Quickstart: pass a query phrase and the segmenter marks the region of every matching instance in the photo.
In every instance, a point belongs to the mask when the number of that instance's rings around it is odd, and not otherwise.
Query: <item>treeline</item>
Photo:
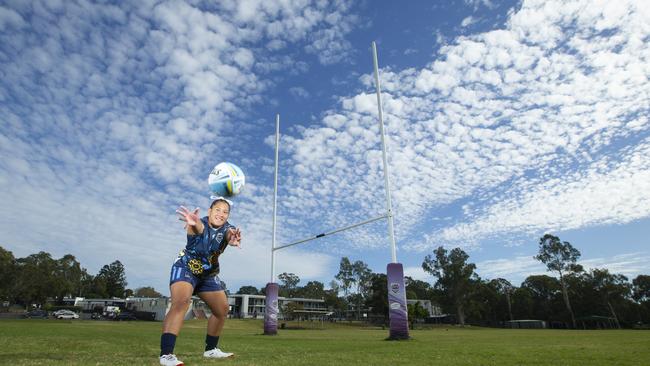
[[[0,247],[0,300],[14,304],[18,304],[27,307],[45,305],[48,299],[52,299],[56,303],[60,303],[65,297],[107,298],[133,296],[152,297],[162,296],[151,287],[142,287],[135,290],[127,289],[127,284],[124,265],[118,260],[103,266],[96,275],[90,274],[73,255],[67,254],[57,260],[48,253],[43,251],[23,258],[15,258],[12,252]]]
[[[475,271],[476,267],[461,248],[448,250],[440,246],[424,258],[421,267],[435,278],[432,284],[406,277],[405,282],[407,299],[429,300],[441,307],[442,312],[450,315],[449,320],[455,323],[498,326],[509,320],[528,319],[545,320],[550,327],[577,328],[596,322],[605,322],[614,327],[631,327],[643,324],[650,324],[650,275],[639,275],[631,280],[621,274],[612,273],[605,268],[586,270],[578,262],[581,253],[569,243],[549,234],[540,238],[538,254],[534,258],[544,264],[551,275],[530,275],[518,287],[503,278],[489,279],[481,278]],[[283,273],[278,276],[280,283],[280,296],[324,299],[328,307],[337,312],[339,316],[361,319],[362,312],[386,320],[388,316],[386,274],[373,273],[363,261],[352,262],[345,256],[340,262],[339,271],[326,291],[324,284],[318,281],[310,281],[305,286],[299,287],[300,278],[292,273]],[[413,319],[427,317],[426,313],[417,305],[409,308],[409,317]],[[242,286],[238,293],[247,294],[264,294],[264,288],[258,290],[253,286]]]

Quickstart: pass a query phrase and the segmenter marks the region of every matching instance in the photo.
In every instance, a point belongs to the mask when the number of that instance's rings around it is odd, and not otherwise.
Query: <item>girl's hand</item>
[[[199,212],[199,208],[195,208],[194,212],[190,212],[186,207],[182,206],[180,206],[180,207],[176,212],[179,216],[179,220],[183,221],[187,224],[184,226],[195,226],[200,221]]]
[[[226,234],[226,238],[229,245],[237,247],[241,249],[241,232],[239,228],[229,228]]]

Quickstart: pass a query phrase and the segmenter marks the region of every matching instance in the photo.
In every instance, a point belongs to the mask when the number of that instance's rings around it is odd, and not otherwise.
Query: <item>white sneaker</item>
[[[160,365],[165,366],[183,366],[184,364],[182,361],[178,360],[174,354],[166,354],[168,355],[164,355],[160,356]]]
[[[204,352],[204,357],[209,358],[227,358],[232,357],[235,355],[232,353],[224,352],[217,348],[213,348],[215,349],[209,350]]]

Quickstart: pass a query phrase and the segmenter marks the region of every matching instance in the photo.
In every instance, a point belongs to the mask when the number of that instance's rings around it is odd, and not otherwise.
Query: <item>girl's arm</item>
[[[241,249],[241,231],[238,229],[240,228],[232,227],[227,230],[226,237],[226,239],[228,243],[228,245],[235,246]]]
[[[176,212],[179,216],[179,220],[183,221],[186,223],[185,227],[188,235],[197,235],[203,233],[204,227],[203,223],[199,216],[199,208],[195,208],[194,212],[190,212],[185,206],[181,206]]]

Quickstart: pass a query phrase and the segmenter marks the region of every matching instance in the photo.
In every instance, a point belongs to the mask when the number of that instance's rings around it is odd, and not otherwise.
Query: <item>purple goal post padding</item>
[[[388,294],[390,329],[389,339],[394,340],[405,339],[409,339],[408,321],[408,317],[403,268],[402,263],[388,263],[387,268]]]
[[[267,283],[266,290],[265,289],[266,297],[265,311],[264,324],[264,335],[276,335],[277,333],[278,300],[278,295],[279,287],[277,283]]]

